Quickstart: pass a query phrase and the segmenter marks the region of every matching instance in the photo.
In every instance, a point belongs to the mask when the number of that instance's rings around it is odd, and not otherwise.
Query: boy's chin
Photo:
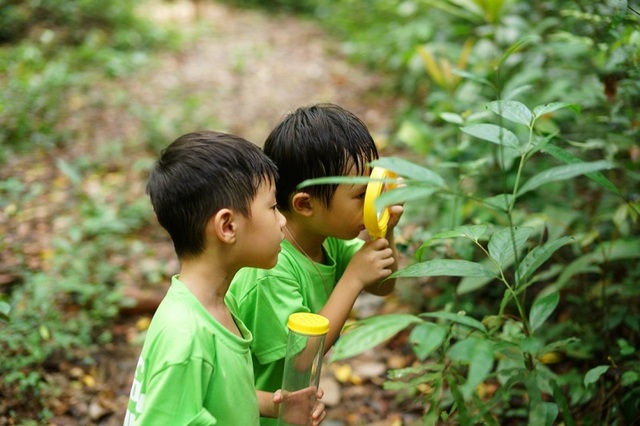
[[[266,262],[265,265],[261,266],[259,266],[259,268],[266,269],[271,269],[276,266],[276,265],[278,261],[278,256],[276,255],[270,262]]]
[[[357,236],[357,237],[366,241],[370,240],[371,238],[371,237],[369,233],[366,229],[362,229],[364,230],[361,230]]]

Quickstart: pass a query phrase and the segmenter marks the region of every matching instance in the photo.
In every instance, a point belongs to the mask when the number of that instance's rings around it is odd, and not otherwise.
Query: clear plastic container
[[[310,425],[312,412],[316,399],[316,394],[319,383],[324,353],[324,341],[329,328],[329,320],[321,315],[310,313],[295,313],[290,316],[288,321],[289,335],[286,353],[282,386],[283,400],[280,407],[278,422],[278,426],[305,425]]]

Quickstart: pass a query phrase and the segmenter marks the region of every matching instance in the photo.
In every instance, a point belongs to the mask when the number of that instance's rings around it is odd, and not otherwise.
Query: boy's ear
[[[231,243],[235,242],[237,237],[236,232],[237,232],[236,215],[232,210],[225,208],[220,210],[210,218],[207,226],[210,227],[220,241],[227,243]]]
[[[311,195],[305,192],[299,192],[294,194],[291,200],[292,209],[297,213],[303,216],[311,216],[313,213],[313,202]]]

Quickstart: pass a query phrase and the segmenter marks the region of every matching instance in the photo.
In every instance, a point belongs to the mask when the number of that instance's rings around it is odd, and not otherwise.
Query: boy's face
[[[280,245],[284,237],[283,229],[286,224],[286,219],[277,208],[275,193],[275,185],[270,182],[263,182],[251,204],[251,217],[243,217],[241,249],[243,253],[246,266],[268,269],[274,267],[277,262]]]
[[[325,227],[326,235],[347,240],[355,238],[365,229],[363,218],[364,198],[366,190],[366,184],[339,184],[331,199],[328,209],[322,205],[317,213]],[[346,176],[358,176],[354,165]],[[368,168],[364,171],[368,175],[370,171]]]

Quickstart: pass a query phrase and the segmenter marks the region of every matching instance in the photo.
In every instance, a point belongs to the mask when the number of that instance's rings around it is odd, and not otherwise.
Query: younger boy
[[[389,294],[394,288],[395,280],[382,281],[397,269],[397,258],[392,231],[402,212],[402,206],[394,206],[386,237],[366,242],[356,238],[363,229],[363,206],[366,184],[317,185],[296,189],[304,180],[329,176],[366,176],[370,174],[369,163],[379,157],[376,146],[364,123],[353,114],[337,105],[320,104],[301,108],[290,114],[271,132],[264,145],[264,151],[278,166],[281,175],[277,184],[277,197],[279,208],[287,219],[285,237],[276,267],[268,271],[249,268],[242,269],[233,280],[230,293],[234,295],[239,307],[238,315],[255,336],[251,346],[257,390],[274,391],[281,386],[287,340],[287,320],[290,314],[297,312],[319,313],[329,319],[330,327],[325,343],[325,352],[334,344],[359,294],[364,290],[379,295]],[[275,424],[268,419],[261,418],[261,425]]]
[[[282,396],[255,391],[249,348],[252,335],[237,317],[233,297],[222,303],[234,274],[242,267],[272,268],[276,263],[286,221],[276,207],[275,188],[277,168],[256,145],[236,136],[215,132],[187,133],[165,148],[150,174],[147,190],[159,222],[169,232],[181,265],[180,273],[172,278],[171,286],[153,318],[137,365],[124,425],[257,425],[260,414],[275,417]],[[316,425],[324,415],[322,404],[314,414]]]

